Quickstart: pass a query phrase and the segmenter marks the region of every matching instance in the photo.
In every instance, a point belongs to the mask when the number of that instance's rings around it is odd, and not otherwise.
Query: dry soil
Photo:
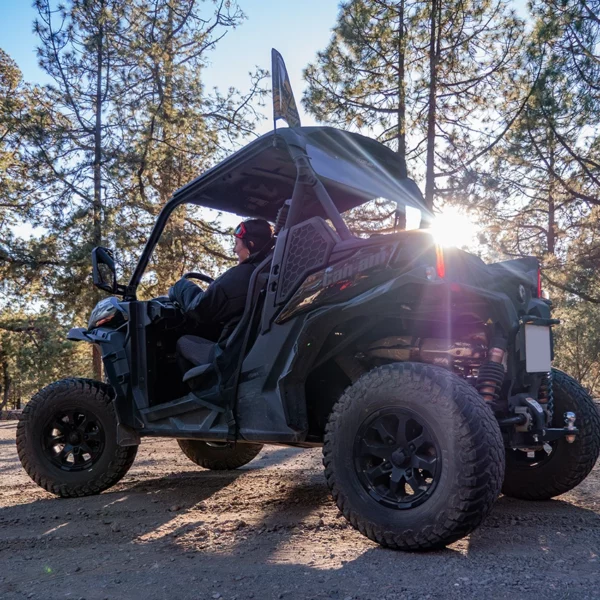
[[[247,466],[235,472],[211,472],[195,466],[180,451],[175,441],[157,440],[143,442],[133,468],[118,486],[98,496],[65,500],[55,498],[36,486],[21,469],[14,445],[15,423],[1,422],[0,427],[0,599],[128,599],[158,600],[279,599],[388,600],[437,598],[584,599],[600,597],[600,471],[598,467],[578,489],[550,502],[528,503],[501,497],[488,520],[475,533],[440,552],[409,554],[382,549],[348,526],[330,498],[321,469],[321,451],[269,447]]]

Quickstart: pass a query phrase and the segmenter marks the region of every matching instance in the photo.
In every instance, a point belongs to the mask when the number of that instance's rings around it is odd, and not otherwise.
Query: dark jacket
[[[234,327],[241,317],[244,311],[251,276],[258,264],[257,256],[253,255],[240,264],[229,269],[219,277],[204,291],[192,281],[182,278],[170,289],[169,296],[172,300],[177,302],[186,315],[190,315],[200,324],[209,324],[218,328],[219,332],[230,334]]]

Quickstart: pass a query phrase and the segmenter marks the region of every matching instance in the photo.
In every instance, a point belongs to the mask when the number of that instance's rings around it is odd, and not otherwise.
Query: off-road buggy
[[[397,222],[401,226],[406,206],[421,210],[422,225],[432,220],[414,181],[400,177],[395,153],[376,141],[330,128],[283,128],[259,138],[178,191],[162,210],[128,285],[118,284],[112,252],[102,247],[93,251],[94,284],[116,296],[99,301],[86,328],[71,329],[67,337],[99,345],[108,382],[72,378],[50,384],[29,401],[17,429],[19,459],[33,480],[48,491],[63,497],[97,494],[115,484],[132,465],[142,436],[176,437],[184,453],[197,464],[210,469],[232,469],[250,462],[265,444],[323,448],[326,479],[341,513],[362,533],[384,546],[410,550],[440,548],[466,535],[480,524],[500,493],[530,500],[549,499],[578,485],[593,468],[600,449],[600,419],[592,399],[572,377],[551,368],[553,321],[549,301],[542,297],[538,262],[532,258],[489,264],[466,252],[437,247],[426,228],[361,238],[352,235],[342,214],[374,199],[385,198],[397,204]],[[232,335],[216,344],[212,361],[179,372],[176,340],[195,331],[178,307],[164,297],[142,302],[135,295],[152,253],[173,210],[185,202],[240,215],[265,218],[275,223],[276,243],[262,255],[250,282],[245,310]],[[207,275],[189,274],[210,284]]]

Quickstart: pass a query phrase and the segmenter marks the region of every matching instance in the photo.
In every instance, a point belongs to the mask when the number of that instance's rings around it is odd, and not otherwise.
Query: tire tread
[[[553,368],[553,387],[556,392],[563,393],[576,401],[577,407],[576,413],[577,417],[576,425],[579,430],[578,438],[580,442],[579,446],[569,445],[562,446],[567,451],[576,448],[582,448],[581,452],[573,453],[569,458],[569,468],[553,473],[541,485],[538,479],[533,480],[524,473],[507,469],[502,491],[505,495],[526,500],[547,500],[570,491],[582,482],[588,475],[594,467],[600,453],[600,412],[593,400],[583,387],[574,378],[559,370]]]
[[[326,479],[337,506],[351,525],[367,537],[385,547],[406,550],[429,550],[441,548],[463,537],[479,526],[491,509],[499,493],[504,473],[504,449],[499,427],[491,409],[470,385],[442,368],[416,363],[393,363],[369,371],[351,386],[334,406],[326,428],[323,458]],[[419,531],[408,529],[401,531],[388,531],[368,521],[351,508],[348,499],[338,484],[333,465],[333,458],[336,434],[346,413],[371,390],[386,382],[401,387],[408,378],[420,385],[431,403],[438,404],[445,401],[448,393],[454,398],[455,436],[461,460],[471,474],[462,478],[459,492],[448,498],[445,518]]]
[[[177,439],[178,443],[185,456],[200,467],[212,470],[234,470],[252,461],[260,452],[263,446],[262,444],[244,443],[238,443],[232,447],[222,448],[210,447],[204,441],[197,440]]]
[[[109,464],[109,468],[92,480],[83,484],[72,484],[60,483],[40,473],[35,462],[29,454],[27,447],[27,441],[28,431],[42,405],[57,399],[66,394],[75,391],[85,394],[96,404],[99,410],[108,410],[116,421],[116,416],[112,402],[114,397],[112,390],[108,385],[91,379],[77,378],[72,378],[57,381],[42,389],[25,405],[17,426],[16,444],[19,458],[24,469],[34,482],[47,491],[57,496],[64,497],[80,497],[97,494],[113,486],[127,473],[134,461],[138,446],[117,447],[114,458]]]

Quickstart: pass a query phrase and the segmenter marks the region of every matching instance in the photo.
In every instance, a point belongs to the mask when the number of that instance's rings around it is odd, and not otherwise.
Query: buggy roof
[[[181,203],[192,203],[218,210],[237,214],[244,217],[260,217],[274,222],[278,210],[286,199],[291,198],[296,179],[296,168],[289,151],[290,146],[300,147],[309,157],[313,169],[325,187],[340,213],[377,198],[383,198],[419,209],[425,222],[433,217],[425,206],[421,192],[413,180],[400,177],[397,154],[381,143],[361,135],[327,127],[300,127],[296,128],[284,128],[268,133],[253,141],[175,192],[173,199]],[[314,204],[315,214],[322,214],[321,208]]]

